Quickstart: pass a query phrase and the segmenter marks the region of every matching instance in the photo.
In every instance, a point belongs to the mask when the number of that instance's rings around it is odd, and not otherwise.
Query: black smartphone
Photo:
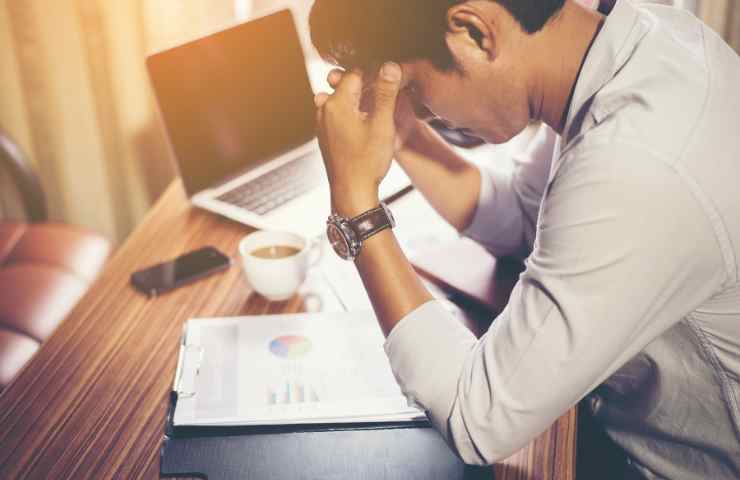
[[[213,247],[208,246],[183,255],[173,260],[150,267],[136,272],[131,275],[131,283],[137,290],[150,296],[155,296],[182,286],[229,268],[231,264],[231,259]]]

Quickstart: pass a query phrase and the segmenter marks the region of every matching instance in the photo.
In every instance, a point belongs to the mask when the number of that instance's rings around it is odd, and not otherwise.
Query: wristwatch
[[[381,202],[379,207],[368,211],[352,219],[348,219],[337,214],[332,214],[327,221],[327,236],[332,246],[339,257],[345,260],[352,261],[359,256],[364,241],[383,230],[396,227],[395,220],[390,210],[385,203]]]

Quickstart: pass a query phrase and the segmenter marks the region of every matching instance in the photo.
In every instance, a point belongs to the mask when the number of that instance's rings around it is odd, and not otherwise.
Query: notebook
[[[189,320],[185,325],[173,391],[177,394],[177,402],[173,416],[173,426],[247,426],[356,423],[427,422],[426,415],[421,409],[408,403],[394,377],[383,348],[384,338],[372,311],[237,317]]]

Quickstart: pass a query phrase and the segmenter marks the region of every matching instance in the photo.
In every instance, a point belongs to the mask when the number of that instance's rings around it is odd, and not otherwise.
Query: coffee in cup
[[[311,267],[321,259],[321,243],[311,241],[299,235],[287,232],[269,231],[257,231],[245,237],[239,245],[243,269],[248,282],[255,291],[271,301],[284,301],[292,297],[304,282]]]
[[[275,246],[262,247],[250,253],[252,256],[263,259],[280,259],[290,257],[299,254],[301,250],[292,246],[274,245]]]

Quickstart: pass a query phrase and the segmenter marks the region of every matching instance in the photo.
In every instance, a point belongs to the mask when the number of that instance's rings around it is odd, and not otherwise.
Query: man
[[[409,399],[422,406],[451,447],[467,463],[488,464],[509,456],[588,394],[594,415],[630,457],[632,465],[646,478],[695,479],[740,478],[740,278],[740,197],[735,186],[740,178],[740,59],[719,37],[688,13],[668,7],[639,7],[621,0],[604,16],[569,0],[316,0],[311,16],[312,38],[321,55],[346,69],[329,74],[335,93],[317,95],[320,138],[332,192],[330,236],[340,254],[355,261],[387,339],[385,347],[397,379]],[[435,302],[416,277],[379,208],[377,187],[395,157],[422,193],[447,221],[497,254],[527,257],[526,266],[506,309],[479,341]],[[520,159],[510,177],[479,170],[455,154],[423,121],[433,118],[492,143],[505,142],[535,120],[546,124],[527,158]]]

